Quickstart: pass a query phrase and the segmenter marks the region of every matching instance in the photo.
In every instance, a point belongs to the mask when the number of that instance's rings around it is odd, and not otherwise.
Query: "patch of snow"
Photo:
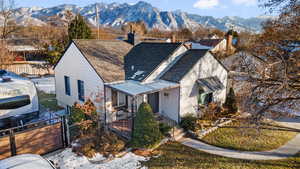
[[[133,76],[130,78],[135,79],[137,75],[138,76],[139,76],[143,74],[145,72],[143,71],[138,71],[136,72],[135,72]]]
[[[35,83],[36,86],[39,91],[42,91],[49,94],[55,94],[55,81],[54,77],[44,77],[40,78],[35,78],[30,80]]]
[[[27,123],[32,123],[45,120],[54,119],[56,120],[51,120],[52,123],[57,122],[60,120],[57,118],[66,114],[65,110],[60,110],[55,112],[49,111],[41,111],[38,118],[36,118],[26,123],[29,124]]]
[[[53,156],[47,158],[48,160],[52,160],[55,164],[55,165],[61,169],[122,169],[136,169],[141,168],[146,169],[146,167],[142,167],[140,161],[144,161],[148,160],[147,158],[140,156],[138,156],[132,153],[128,153],[124,156],[120,158],[116,158],[111,161],[100,164],[94,164],[90,162],[90,160],[95,161],[99,160],[103,160],[105,159],[101,154],[97,154],[94,158],[90,159],[86,157],[82,156],[79,156],[72,152],[73,151],[69,148],[62,152]]]

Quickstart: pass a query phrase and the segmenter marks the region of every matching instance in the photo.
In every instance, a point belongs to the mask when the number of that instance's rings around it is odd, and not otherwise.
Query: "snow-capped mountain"
[[[231,28],[233,28],[238,31],[247,30],[256,32],[261,30],[261,23],[268,19],[265,17],[256,17],[247,19],[238,17],[231,17],[215,18],[211,16],[203,16],[187,13],[179,10],[175,11],[162,11],[146,2],[141,1],[133,5],[125,3],[121,4],[117,3],[112,3],[108,4],[104,3],[98,3],[89,5],[84,7],[80,7],[75,5],[61,5],[49,8],[32,7],[30,8],[17,8],[14,12],[18,24],[27,25],[41,25],[46,24],[50,19],[48,18],[57,18],[62,21],[65,20],[67,11],[71,11],[73,13],[78,13],[85,17],[91,25],[97,25],[96,16],[96,6],[97,6],[100,18],[99,23],[105,26],[120,27],[127,22],[143,20],[149,28],[156,28],[165,30],[169,30],[187,27],[193,29],[201,25],[207,27],[214,27],[225,31]]]

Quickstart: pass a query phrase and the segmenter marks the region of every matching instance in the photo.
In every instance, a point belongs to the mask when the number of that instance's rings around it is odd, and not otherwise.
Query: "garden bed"
[[[286,143],[297,135],[297,132],[291,131],[288,129],[268,124],[261,125],[259,129],[255,128],[255,126],[251,125],[247,125],[243,122],[233,122],[212,132],[201,139],[204,142],[215,146],[232,149],[236,150],[247,151],[265,151],[274,149],[278,148]]]

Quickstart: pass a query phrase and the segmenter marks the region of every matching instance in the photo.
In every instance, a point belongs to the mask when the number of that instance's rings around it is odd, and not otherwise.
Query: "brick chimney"
[[[172,43],[176,43],[176,35],[174,33],[172,36],[172,40],[171,41]]]
[[[127,35],[127,42],[133,45],[135,45],[135,31],[131,32],[130,31]]]
[[[226,52],[229,54],[232,52],[233,48],[232,44],[233,40],[233,33],[234,31],[233,30],[229,30],[226,35]]]
[[[135,31],[133,31],[133,29],[132,25],[130,25],[130,29],[128,34],[127,35],[127,42],[133,45],[135,45]]]

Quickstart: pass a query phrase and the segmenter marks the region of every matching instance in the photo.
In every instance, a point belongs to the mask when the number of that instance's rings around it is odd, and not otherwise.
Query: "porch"
[[[126,81],[118,83],[108,84],[105,85],[106,110],[105,113],[106,119],[106,123],[109,128],[127,139],[131,138],[134,127],[134,118],[140,104],[146,102],[150,104],[154,113],[154,115],[159,121],[166,122],[170,124],[175,125],[178,119],[179,107],[173,105],[179,105],[179,84],[160,80],[155,82],[144,84],[134,81]]]

